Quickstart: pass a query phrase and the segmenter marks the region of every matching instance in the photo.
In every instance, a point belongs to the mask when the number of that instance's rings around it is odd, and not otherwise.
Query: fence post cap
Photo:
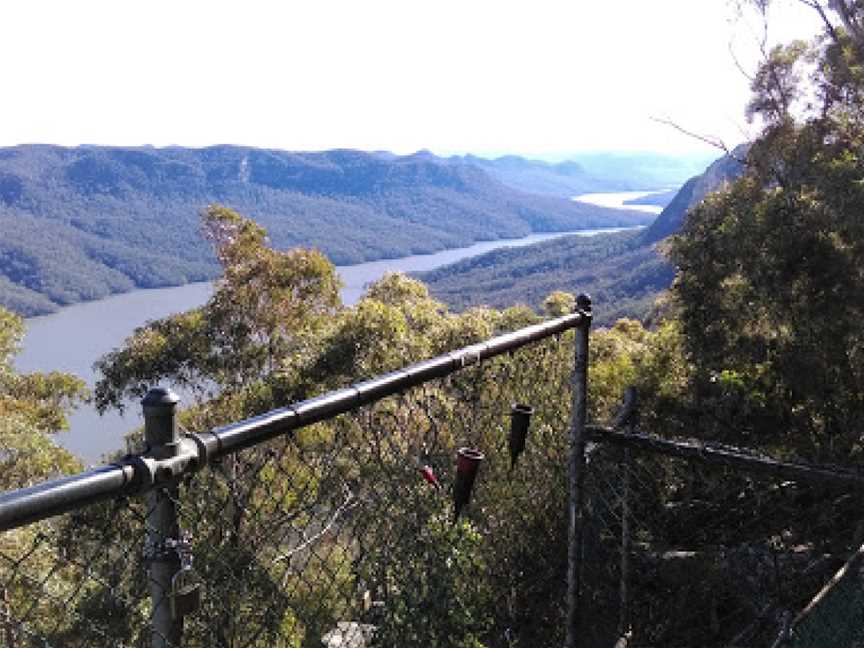
[[[160,387],[156,387],[149,390],[142,401],[142,405],[146,407],[170,407],[175,405],[180,401],[180,397],[169,388]]]
[[[580,293],[576,299],[576,304],[578,309],[584,311],[590,312],[592,307],[592,300],[590,295],[586,293]]]

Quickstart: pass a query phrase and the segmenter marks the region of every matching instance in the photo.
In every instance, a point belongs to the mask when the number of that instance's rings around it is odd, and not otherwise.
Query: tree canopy
[[[19,350],[24,331],[24,323],[20,317],[0,307],[0,491],[27,486],[46,478],[74,471],[81,465],[71,454],[56,445],[50,435],[67,427],[66,415],[70,407],[87,394],[84,384],[79,378],[59,372],[22,374],[16,371],[13,362]]]
[[[858,423],[864,413],[864,343],[860,323],[864,314],[864,225],[860,212],[864,201],[864,114],[861,100],[864,89],[864,50],[852,27],[861,23],[864,10],[854,2],[810,3],[827,20],[824,34],[813,43],[796,42],[771,50],[753,80],[748,115],[762,124],[762,133],[749,150],[745,176],[694,208],[670,250],[678,271],[675,289],[686,347],[696,367],[694,390],[697,400],[723,414],[727,427],[715,429],[718,436],[729,437],[732,429],[741,428],[744,438],[773,440],[814,459],[838,459],[860,451]]]

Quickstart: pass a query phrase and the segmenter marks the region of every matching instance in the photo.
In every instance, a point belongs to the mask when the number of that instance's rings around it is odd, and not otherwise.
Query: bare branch
[[[827,31],[833,40],[837,43],[838,39],[837,34],[834,26],[828,18],[825,12],[825,6],[817,0],[799,0],[800,3],[813,9],[818,13]]]
[[[657,123],[671,127],[679,132],[709,145],[722,151],[726,154],[740,162],[744,160],[738,160],[732,154],[732,152],[722,139],[712,136],[703,135],[687,129],[670,119],[651,116],[650,119]]]
[[[752,83],[755,77],[745,70],[742,64],[741,64],[734,51],[732,40],[728,44],[728,50],[731,57],[735,66],[738,70],[748,81]]]
[[[304,536],[303,542],[291,550],[273,559],[273,563],[277,563],[286,560],[290,560],[292,556],[309,547],[329,532],[344,513],[358,504],[353,494],[346,488],[346,499],[333,513],[328,522],[322,527],[320,531],[307,538]]]

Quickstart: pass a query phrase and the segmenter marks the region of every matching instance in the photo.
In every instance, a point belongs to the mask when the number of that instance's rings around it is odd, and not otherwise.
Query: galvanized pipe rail
[[[129,456],[120,461],[75,475],[0,495],[0,532],[71,511],[100,500],[143,494],[158,488],[170,488],[186,476],[225,456],[305,426],[331,418],[429,381],[447,376],[485,360],[568,330],[591,325],[590,302],[588,308],[415,364],[391,373],[204,433],[187,435],[172,443],[154,448],[141,455]]]
[[[678,458],[685,460],[727,466],[759,474],[795,481],[802,481],[860,487],[864,485],[864,475],[850,472],[837,472],[817,466],[779,461],[774,459],[741,453],[729,448],[715,446],[697,442],[686,442],[678,440],[672,440],[641,434],[624,433],[611,428],[595,425],[586,425],[585,430],[589,441]]]

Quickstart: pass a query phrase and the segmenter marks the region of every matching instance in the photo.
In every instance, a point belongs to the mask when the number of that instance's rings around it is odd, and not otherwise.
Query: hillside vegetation
[[[425,282],[436,297],[459,309],[484,304],[500,307],[520,302],[538,308],[546,295],[555,290],[590,292],[604,307],[599,316],[600,323],[610,323],[621,317],[645,317],[659,293],[668,288],[674,277],[674,269],[661,252],[661,241],[681,228],[688,209],[697,204],[710,192],[722,186],[741,172],[741,159],[746,153],[746,147],[742,146],[711,164],[703,173],[687,181],[652,224],[643,231],[597,235],[589,238],[573,236],[515,249],[501,249],[418,275]]]
[[[27,316],[64,305],[134,288],[174,285],[216,277],[219,267],[198,229],[198,214],[207,204],[220,203],[239,209],[267,227],[272,244],[281,250],[300,245],[318,248],[337,264],[432,252],[484,240],[519,237],[533,233],[644,223],[645,214],[580,205],[557,197],[528,194],[501,184],[476,165],[421,154],[403,157],[347,150],[301,153],[226,146],[204,148],[120,148],[29,145],[0,149],[0,288],[0,304]]]
[[[183,528],[195,537],[195,568],[207,581],[205,604],[184,626],[184,642],[193,647],[212,646],[214,635],[225,645],[318,646],[335,621],[345,619],[365,590],[384,603],[375,610],[380,645],[403,645],[407,635],[417,645],[505,648],[515,636],[525,645],[544,645],[552,627],[559,644],[564,580],[567,435],[560,434],[568,422],[574,334],[567,333],[391,398],[351,416],[336,417],[231,456],[223,469],[206,470],[182,485]],[[100,408],[122,406],[156,384],[178,384],[197,399],[180,414],[184,431],[202,431],[359,381],[541,320],[526,308],[451,313],[416,281],[393,273],[376,282],[355,307],[340,304],[336,268],[314,249],[273,250],[262,227],[224,207],[207,208],[202,224],[223,270],[211,298],[202,307],[146,324],[98,364],[103,376],[94,394]],[[28,576],[7,601],[15,620],[37,600],[39,613],[27,615],[26,630],[49,643],[77,648],[116,646],[116,637],[147,637],[146,571],[128,555],[143,555],[142,500],[132,497],[119,511],[114,502],[92,506],[77,514],[15,530],[6,534],[3,555],[24,557],[2,562],[0,577]],[[50,434],[64,423],[59,419],[22,429],[5,444],[3,482],[13,487],[77,469],[76,463],[51,442]],[[470,509],[453,525],[449,493],[436,497],[414,467],[415,458],[429,461],[444,484],[452,483],[452,457],[467,442],[490,450]],[[22,386],[44,384],[45,377],[16,375],[12,360],[23,323],[0,307],[0,317],[11,323],[5,346],[0,328],[0,404],[40,411],[39,394],[20,394]],[[514,478],[501,442],[505,413],[513,402],[530,402],[536,408],[530,445]],[[308,538],[312,559],[273,560],[292,548],[293,539],[332,516],[331,506],[347,489],[360,503],[339,521],[339,532]],[[636,326],[596,335],[597,347],[645,348],[658,337]],[[616,378],[595,380],[594,417],[607,417],[622,384]],[[94,544],[115,546],[121,558],[68,561],[67,547]],[[546,301],[548,315],[572,311],[574,296],[558,294]],[[52,571],[51,588],[62,597],[38,597],[46,579],[35,577],[58,563],[69,567]],[[611,367],[617,357],[595,359],[595,368]],[[38,555],[27,549],[38,542]]]

